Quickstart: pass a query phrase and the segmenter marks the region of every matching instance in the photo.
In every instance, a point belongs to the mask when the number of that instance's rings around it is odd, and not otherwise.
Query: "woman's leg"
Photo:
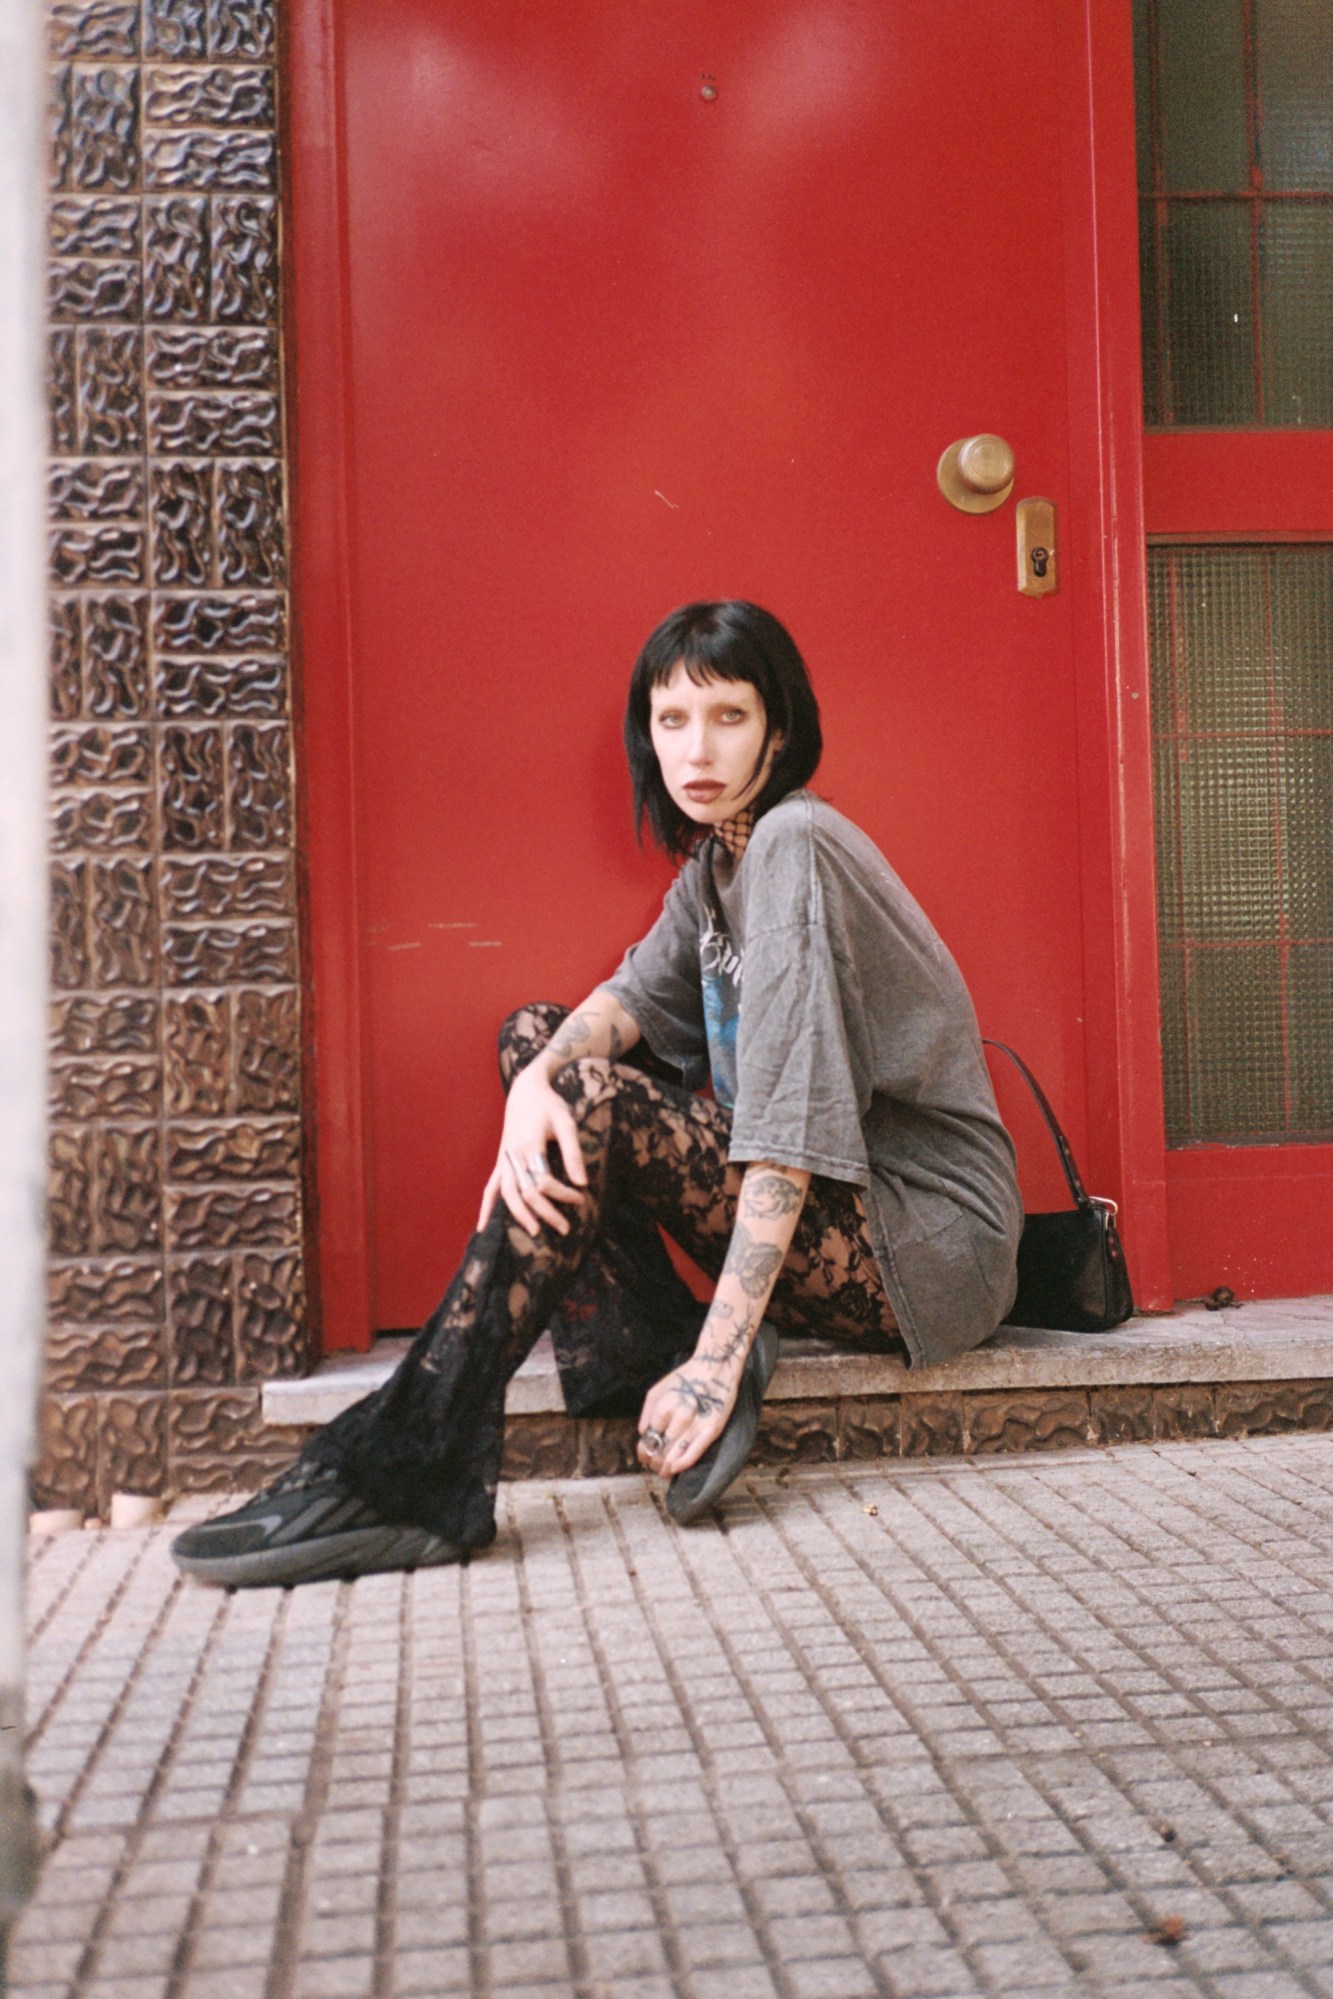
[[[389,1519],[411,1522],[462,1546],[484,1546],[492,1537],[502,1441],[504,1385],[573,1286],[607,1211],[632,1194],[711,1275],[719,1273],[730,1238],[743,1174],[726,1161],[731,1117],[720,1106],[624,1065],[589,1058],[566,1067],[555,1084],[573,1109],[588,1175],[587,1197],[565,1211],[571,1225],[567,1236],[546,1228],[532,1238],[499,1206],[484,1230],[473,1237],[449,1291],[389,1384],[326,1427],[307,1448],[308,1457],[331,1468],[352,1492]],[[893,1321],[865,1235],[856,1196],[822,1180],[813,1183],[769,1310],[775,1325],[883,1347],[892,1343]]]
[[[649,1388],[693,1349],[705,1312],[673,1265],[655,1221],[639,1201],[624,1192],[603,1204],[598,1231],[589,1243],[581,1269],[548,1323],[566,1408],[571,1415],[598,1414],[637,1415]],[[499,1038],[499,1072],[506,1095],[515,1077],[544,1049],[569,1012],[561,1005],[537,1002],[516,1010],[503,1024]],[[668,1072],[642,1043],[624,1058],[629,1066],[670,1079]]]

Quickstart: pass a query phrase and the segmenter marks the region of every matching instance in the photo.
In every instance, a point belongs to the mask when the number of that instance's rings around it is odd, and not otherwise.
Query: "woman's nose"
[[[711,760],[711,736],[705,725],[701,724],[690,732],[688,743],[688,759],[691,764],[697,766],[706,766]]]

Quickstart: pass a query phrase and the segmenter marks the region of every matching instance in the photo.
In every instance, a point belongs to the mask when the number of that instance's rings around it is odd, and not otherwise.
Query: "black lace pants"
[[[494,1535],[494,1502],[502,1451],[505,1385],[545,1327],[550,1325],[570,1413],[613,1408],[636,1411],[648,1387],[691,1351],[704,1313],[674,1270],[658,1232],[659,1223],[710,1277],[719,1274],[730,1241],[743,1170],[728,1163],[729,1111],[666,1080],[649,1057],[615,1063],[592,1058],[569,1064],[555,1083],[575,1115],[590,1185],[564,1236],[546,1227],[533,1239],[498,1204],[485,1229],[472,1236],[454,1281],[389,1382],[324,1428],[305,1450],[388,1518],[421,1525],[465,1546],[484,1547]],[[875,1351],[902,1351],[854,1188],[815,1176],[766,1314],[783,1333],[813,1334]],[[565,1015],[560,1007],[534,1004],[511,1016],[502,1031],[500,1057],[505,1086],[547,1041]]]

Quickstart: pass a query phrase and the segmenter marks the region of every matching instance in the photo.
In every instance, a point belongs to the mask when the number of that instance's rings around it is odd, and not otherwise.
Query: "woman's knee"
[[[615,1101],[625,1074],[606,1058],[589,1056],[577,1059],[567,1064],[553,1080],[553,1087],[565,1098],[579,1123],[591,1111]]]
[[[506,1090],[516,1075],[547,1045],[562,1021],[567,1017],[568,1009],[555,1003],[533,1002],[516,1009],[505,1020],[500,1028],[498,1040],[500,1075]]]

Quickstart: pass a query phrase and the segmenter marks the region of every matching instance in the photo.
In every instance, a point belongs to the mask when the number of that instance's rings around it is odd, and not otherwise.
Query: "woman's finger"
[[[575,1187],[587,1187],[587,1175],[576,1121],[564,1100],[556,1097],[556,1107],[551,1113],[555,1137],[567,1177]]]
[[[498,1164],[488,1179],[483,1192],[477,1226],[478,1231],[484,1229],[493,1211],[500,1188],[500,1169]]]

